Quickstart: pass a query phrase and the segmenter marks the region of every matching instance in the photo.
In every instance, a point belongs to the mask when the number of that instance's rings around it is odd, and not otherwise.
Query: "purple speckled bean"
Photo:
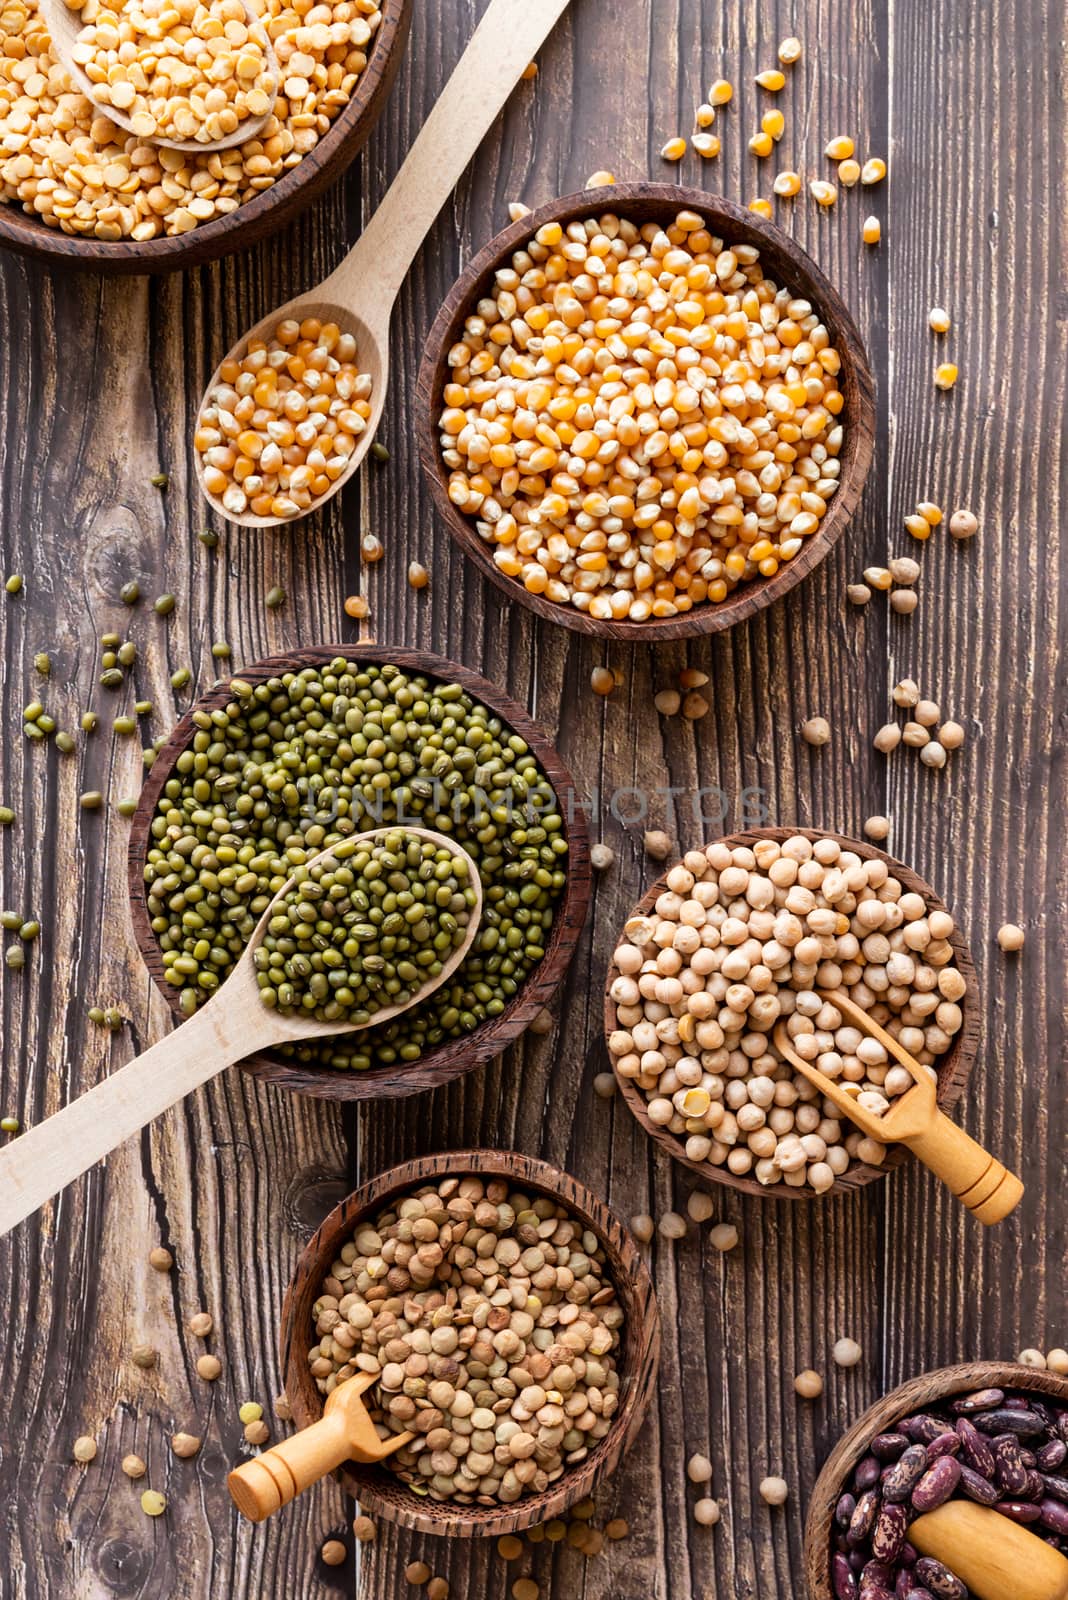
[[[968,1591],[964,1583],[941,1562],[931,1557],[921,1557],[914,1570],[915,1574],[921,1585],[925,1586],[937,1600],[968,1600]]]
[[[1001,1491],[995,1484],[966,1465],[961,1468],[960,1490],[970,1499],[981,1505],[994,1506],[999,1499]]]
[[[847,1534],[848,1542],[856,1549],[866,1542],[870,1535],[880,1508],[881,1498],[878,1489],[872,1489],[865,1492],[857,1501]]]
[[[1044,1480],[1046,1495],[1060,1501],[1068,1503],[1068,1478],[1045,1473]]]
[[[895,1600],[904,1600],[912,1586],[911,1575],[907,1568],[902,1568],[898,1574],[894,1590]]]
[[[889,1564],[895,1563],[904,1544],[909,1518],[905,1505],[897,1504],[884,1504],[872,1532],[872,1551],[876,1558]]]
[[[925,1588],[911,1588],[906,1592],[905,1600],[934,1600],[934,1598],[929,1590]]]
[[[927,1445],[928,1457],[931,1462],[943,1456],[957,1456],[961,1448],[961,1441],[959,1435],[953,1430],[948,1430],[939,1435]]]
[[[890,1462],[899,1458],[909,1443],[909,1438],[903,1433],[894,1431],[881,1434],[872,1439],[870,1447],[870,1452],[883,1462]]]
[[[915,1513],[922,1514],[935,1510],[953,1496],[961,1477],[961,1465],[953,1456],[941,1456],[923,1476],[912,1491],[911,1503]]]
[[[951,1409],[958,1415],[973,1414],[991,1410],[1001,1405],[1005,1398],[1004,1391],[996,1388],[989,1388],[973,1392],[954,1401]]]
[[[1051,1472],[1063,1464],[1068,1455],[1068,1445],[1062,1439],[1054,1438],[1039,1450],[1036,1457],[1036,1464],[1044,1472]]]
[[[907,1567],[912,1567],[918,1558],[919,1553],[912,1544],[907,1541],[903,1547],[899,1557],[901,1564]]]
[[[837,1553],[833,1556],[831,1570],[833,1594],[836,1600],[858,1600],[858,1584],[857,1579],[846,1557]]]
[[[843,1531],[848,1529],[856,1503],[855,1497],[847,1492],[842,1494],[837,1503],[835,1510],[834,1519],[836,1527]]]
[[[957,1420],[956,1429],[961,1442],[961,1453],[965,1461],[974,1471],[987,1478],[992,1478],[994,1474],[994,1457],[988,1441],[981,1435],[967,1417],[962,1416]]]
[[[859,1593],[859,1600],[894,1600],[893,1591],[881,1582],[874,1580],[862,1582]]]
[[[866,1455],[858,1464],[854,1473],[854,1489],[858,1494],[863,1493],[872,1488],[878,1483],[881,1473],[881,1464],[873,1455]]]
[[[1045,1483],[1042,1475],[1036,1471],[1029,1470],[1027,1476],[1027,1485],[1025,1490],[1021,1493],[1020,1498],[1032,1501],[1041,1500],[1045,1494]]]
[[[1040,1507],[1035,1503],[1017,1500],[1007,1500],[998,1502],[995,1508],[1000,1514],[1020,1524],[1027,1525],[1038,1521],[1041,1514]]]
[[[992,1440],[992,1449],[995,1460],[995,1478],[1006,1497],[1017,1497],[1027,1486],[1027,1470],[1022,1463],[1018,1441],[1012,1434],[1003,1434]]]
[[[1068,1505],[1051,1498],[1045,1498],[1040,1503],[1039,1510],[1042,1526],[1061,1536],[1068,1536]]]
[[[899,1424],[899,1431],[905,1433],[915,1442],[927,1444],[944,1432],[946,1425],[943,1421],[930,1415],[920,1413]]]
[[[909,1446],[897,1462],[887,1470],[883,1478],[882,1491],[884,1499],[891,1503],[903,1503],[909,1499],[913,1489],[927,1468],[927,1448],[921,1444],[914,1444]]]
[[[1005,1433],[1011,1433],[1022,1438],[1031,1437],[1042,1432],[1045,1426],[1043,1419],[1031,1410],[1017,1409],[1005,1406],[980,1415],[976,1420],[977,1429],[988,1435],[999,1435]]]
[[[878,1558],[874,1558],[866,1562],[860,1576],[861,1585],[875,1583],[883,1584],[891,1591],[895,1579],[894,1572],[889,1564]]]

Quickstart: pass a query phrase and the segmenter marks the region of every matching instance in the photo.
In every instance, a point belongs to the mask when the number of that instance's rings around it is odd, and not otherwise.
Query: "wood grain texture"
[[[1060,284],[1068,195],[1059,10],[1047,0],[992,4],[752,0],[714,9],[696,0],[574,0],[416,258],[395,314],[390,395],[380,437],[389,447],[322,516],[267,536],[225,533],[213,554],[194,540],[206,514],[192,487],[184,433],[214,365],[249,324],[332,269],[380,198],[483,8],[482,0],[439,0],[415,9],[410,47],[377,129],[344,182],[271,242],[182,278],[105,280],[6,256],[0,266],[0,531],[5,569],[27,575],[21,598],[0,597],[0,795],[20,816],[0,837],[4,902],[42,911],[46,927],[21,976],[0,966],[3,1107],[31,1122],[160,1035],[169,1021],[133,945],[125,899],[126,823],[76,808],[81,789],[137,793],[139,753],[101,730],[69,759],[21,740],[19,711],[39,691],[32,654],[48,647],[55,663],[45,697],[67,727],[87,703],[114,714],[96,686],[99,632],[130,629],[142,647],[136,687],[158,708],[145,734],[165,733],[193,696],[170,691],[170,671],[195,665],[197,693],[211,687],[210,642],[230,638],[234,665],[359,631],[340,612],[345,593],[367,595],[374,637],[462,660],[505,688],[542,723],[592,806],[591,830],[615,848],[560,1002],[556,1029],[426,1098],[341,1110],[235,1073],[196,1095],[1,1247],[0,1594],[7,1600],[172,1600],[398,1600],[407,1561],[423,1557],[462,1600],[505,1600],[518,1572],[534,1572],[548,1600],[798,1600],[804,1511],[818,1467],[840,1434],[882,1391],[926,1369],[1068,1342],[1063,1151],[1068,1140],[1066,864],[1064,440],[1068,330]],[[442,1147],[513,1147],[567,1170],[624,1216],[684,1204],[691,1179],[651,1145],[623,1104],[593,1095],[603,1056],[600,995],[616,929],[659,869],[641,855],[643,827],[668,825],[681,847],[766,822],[859,832],[872,812],[892,817],[891,847],[952,906],[978,965],[984,1039],[960,1119],[1026,1181],[1024,1205],[998,1230],[982,1230],[914,1164],[832,1206],[783,1206],[725,1193],[716,1217],[739,1225],[740,1249],[723,1258],[701,1230],[647,1249],[665,1329],[658,1397],[633,1451],[598,1499],[598,1515],[625,1514],[634,1534],[595,1560],[544,1544],[507,1567],[489,1542],[443,1541],[384,1525],[359,1562],[328,1570],[316,1549],[351,1516],[351,1502],[329,1482],[257,1530],[232,1515],[222,1478],[241,1453],[237,1403],[275,1392],[280,1304],[301,1247],[333,1205],[367,1174]],[[842,131],[891,164],[886,185],[842,194],[829,215],[806,198],[775,203],[776,222],[817,259],[857,321],[877,379],[875,462],[859,511],[829,558],[781,603],[718,638],[633,649],[544,625],[475,574],[436,517],[414,451],[415,375],[435,313],[462,267],[506,221],[508,200],[539,206],[608,166],[620,180],[673,178],[748,202],[782,166],[825,176],[824,143]],[[870,749],[895,681],[909,674],[969,731],[943,773]],[[721,74],[736,84],[717,161],[664,169],[656,154]],[[921,559],[920,607],[910,620],[845,604],[845,583],[897,553]],[[751,82],[788,32],[805,48],[779,99],[788,128],[769,163],[745,151],[767,99]],[[982,530],[968,546],[937,533],[917,552],[901,518],[922,498],[975,510]],[[711,674],[713,709],[700,723],[657,717],[651,697],[688,664]],[[213,1388],[199,1381],[185,1319],[204,1303],[218,1316],[224,1375]],[[683,1463],[695,1449],[711,1454],[722,1524],[697,1529]],[[137,1448],[172,1508],[149,1525],[117,1463]],[[181,598],[169,622],[117,602],[127,577]],[[85,1022],[92,1002],[122,1002],[132,1026],[113,1038]],[[207,1442],[194,1462],[171,1460],[166,1437],[195,1423]],[[587,692],[590,668],[606,661],[625,677],[607,703]],[[1006,960],[992,937],[1005,919],[1027,927],[1027,949]],[[791,1378],[809,1364],[824,1371],[824,1398],[800,1404]],[[765,1471],[783,1472],[791,1500],[772,1512],[756,1492]],[[653,789],[648,824],[610,796],[637,783]],[[835,738],[821,753],[802,742],[800,721],[827,715]],[[943,349],[962,371],[952,394],[936,395],[930,379]],[[177,1272],[160,1280],[144,1263],[157,1238],[175,1250]],[[160,1368],[144,1375],[126,1357],[142,1336],[161,1347]],[[846,1334],[864,1346],[858,1368],[834,1368],[829,1347]],[[69,1445],[84,1430],[100,1437],[97,1462],[75,1469]],[[931,337],[925,315],[942,302],[955,318],[947,340]],[[867,251],[858,232],[868,211],[883,219],[883,244]],[[384,538],[384,561],[360,566],[362,530]],[[406,586],[410,559],[432,569],[429,590]],[[280,612],[261,603],[275,582],[289,593]],[[161,468],[172,478],[165,498],[147,482]]]
[[[295,1420],[303,1428],[319,1420],[324,1404],[308,1365],[308,1351],[315,1339],[314,1304],[342,1246],[350,1241],[359,1226],[412,1191],[446,1176],[505,1177],[523,1190],[550,1197],[596,1234],[604,1249],[607,1271],[624,1316],[618,1365],[621,1402],[610,1430],[584,1461],[547,1489],[511,1504],[450,1506],[416,1494],[383,1466],[351,1464],[341,1476],[366,1513],[438,1537],[484,1538],[518,1531],[561,1516],[610,1477],[638,1435],[654,1392],[661,1341],[660,1319],[650,1276],[633,1236],[607,1206],[579,1182],[548,1164],[513,1151],[463,1150],[403,1162],[369,1180],[330,1213],[303,1252],[286,1296],[282,1318],[281,1359]]]
[[[553,997],[573,955],[585,921],[590,891],[590,865],[586,825],[575,803],[575,783],[538,725],[515,702],[476,672],[431,653],[363,644],[356,650],[339,643],[311,647],[258,661],[242,668],[243,679],[255,685],[287,671],[328,664],[341,654],[362,663],[387,663],[428,675],[432,680],[457,682],[477,700],[490,707],[526,741],[558,796],[568,847],[568,881],[557,905],[545,954],[500,1016],[482,1024],[465,1037],[427,1052],[416,1064],[373,1067],[364,1072],[300,1066],[261,1049],[247,1056],[239,1065],[266,1080],[301,1093],[339,1100],[381,1099],[421,1092],[480,1066],[513,1043]],[[165,978],[161,952],[150,925],[143,875],[152,822],[160,795],[194,732],[192,713],[216,710],[232,698],[226,681],[191,706],[159,753],[142,790],[129,833],[128,880],[133,933],[148,969],[180,1023],[179,992]]]
[[[951,1046],[939,1062],[937,1100],[943,1111],[953,1109],[966,1089],[975,1060],[980,1034],[980,1003],[974,965],[966,942],[956,926],[950,937],[954,953],[954,964],[967,985],[961,1004],[963,1023]],[[769,1189],[754,1178],[740,1176],[709,1161],[697,1162],[687,1157],[684,1140],[655,1124],[648,1115],[648,1098],[635,1082],[616,1072],[617,1085],[626,1103],[649,1137],[671,1156],[710,1183],[769,1200],[817,1201],[815,1191],[808,1187],[794,1188],[780,1183]],[[843,848],[867,860],[882,860],[908,893],[920,893],[930,911],[947,911],[939,896],[908,867],[870,844],[827,829]],[[891,1146],[881,1167],[854,1161],[826,1197],[833,1202],[840,1194],[863,1187],[901,1165],[910,1155],[904,1144]],[[669,867],[623,920],[615,934],[615,946],[624,940],[623,926],[631,917],[648,916],[660,895],[666,891]],[[752,846],[761,838],[772,838],[781,844],[795,829],[769,828],[730,835],[720,841],[730,848]],[[608,991],[618,975],[618,967],[610,963],[604,985],[604,1039],[618,1026],[617,1009]],[[810,829],[796,830],[813,841],[824,835]]]
[[[873,380],[862,340],[838,292],[805,251],[777,227],[726,197],[676,185],[631,182],[554,199],[495,235],[464,269],[444,300],[428,336],[416,388],[416,426],[420,460],[438,514],[463,551],[511,600],[526,606],[545,621],[604,639],[658,645],[667,641],[715,634],[746,620],[787,594],[824,559],[846,528],[858,504],[872,460],[875,423]],[[819,313],[842,360],[840,388],[844,401],[842,421],[846,428],[841,454],[841,492],[835,495],[829,512],[799,554],[773,577],[738,585],[721,604],[701,604],[682,617],[635,622],[603,620],[530,592],[499,569],[472,519],[459,512],[448,496],[449,471],[442,460],[438,420],[444,407],[443,393],[450,374],[448,357],[476,303],[491,292],[496,272],[511,265],[513,254],[550,221],[566,224],[608,211],[636,223],[653,221],[667,227],[682,208],[698,212],[712,232],[733,244],[753,245],[760,250],[762,270],[779,285],[810,301]]]

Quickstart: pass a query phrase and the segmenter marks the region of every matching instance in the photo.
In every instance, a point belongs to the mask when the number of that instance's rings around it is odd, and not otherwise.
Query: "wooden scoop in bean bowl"
[[[775,1030],[775,1043],[785,1059],[867,1135],[883,1144],[902,1143],[931,1169],[981,1222],[990,1225],[1002,1220],[1017,1206],[1024,1192],[1022,1183],[938,1108],[933,1075],[844,992],[820,990],[819,995],[864,1033],[878,1041],[911,1075],[915,1085],[882,1112],[857,1104],[857,1085],[837,1083],[799,1053],[784,1021]]]
[[[458,843],[430,830],[395,824],[356,835],[319,853],[302,866],[269,903],[235,969],[207,1003],[174,1032],[0,1152],[0,1236],[168,1108],[239,1059],[275,1045],[354,1032],[389,1020],[423,1001],[449,980],[471,949],[482,915],[482,887],[475,862]]]

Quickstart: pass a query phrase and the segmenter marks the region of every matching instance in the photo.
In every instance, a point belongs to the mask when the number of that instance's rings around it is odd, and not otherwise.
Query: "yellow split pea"
[[[68,8],[78,13],[83,24],[71,54],[90,80],[93,103],[124,114],[137,138],[217,143],[238,133],[243,123],[266,116],[272,108],[277,82],[268,62],[266,34],[260,24],[250,25],[241,0],[136,0],[113,9],[97,0],[67,0]]]
[[[252,340],[243,358],[225,360],[197,423],[193,441],[201,460],[205,491],[229,513],[288,519],[302,514],[342,477],[370,415],[371,376],[358,371],[356,339],[335,325],[312,318],[299,323],[291,318],[279,322],[269,340]]]
[[[837,382],[842,363],[814,306],[764,276],[757,248],[715,238],[697,213],[682,210],[666,230],[654,221],[641,226],[612,214],[544,227],[497,272],[491,294],[474,305],[448,358],[449,373],[438,421],[452,504],[473,518],[499,569],[533,593],[601,620],[674,617],[701,603],[721,603],[740,582],[774,575],[816,531],[838,486],[843,398]]]

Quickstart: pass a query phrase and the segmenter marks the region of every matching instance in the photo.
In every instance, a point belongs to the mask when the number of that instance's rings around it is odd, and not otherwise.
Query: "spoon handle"
[[[7,1144],[0,1154],[0,1237],[169,1107],[255,1047],[246,1010],[212,1002],[170,1034],[78,1098]]]
[[[391,187],[351,252],[321,287],[326,297],[353,307],[366,307],[377,297],[387,313],[428,230],[505,103],[514,86],[567,5],[569,0],[492,0],[465,51],[419,133]]]
[[[1018,1204],[1025,1190],[1021,1181],[941,1111],[937,1110],[930,1124],[923,1132],[905,1137],[902,1141],[928,1168],[934,1172],[982,1223],[989,1225],[1003,1220]]]

